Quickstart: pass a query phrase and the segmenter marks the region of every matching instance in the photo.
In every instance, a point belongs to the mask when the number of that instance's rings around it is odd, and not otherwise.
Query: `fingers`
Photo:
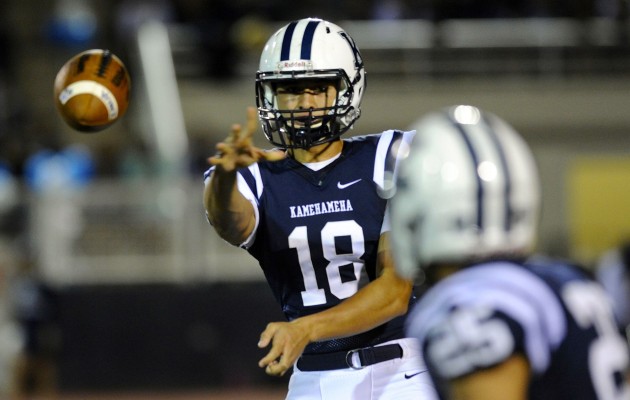
[[[261,333],[260,338],[258,343],[258,347],[261,348],[267,347],[273,338],[274,335],[276,330],[274,329],[274,325],[270,323],[271,324],[268,324],[265,330]]]
[[[259,367],[264,368],[266,374],[273,376],[282,376],[292,367],[294,359],[289,360],[289,357],[283,356],[285,355],[274,356],[275,352],[271,352],[259,362]]]
[[[277,161],[285,158],[286,154],[284,151],[278,150],[265,151],[253,145],[252,137],[258,126],[258,117],[256,108],[252,107],[247,107],[247,120],[244,129],[242,124],[234,124],[231,128],[230,133],[226,139],[216,145],[217,153],[207,159],[209,164],[219,167],[223,171],[232,171],[238,168],[246,167],[262,159],[270,161]]]
[[[255,107],[248,107],[246,111],[246,119],[245,130],[241,124],[236,124],[232,125],[231,130],[231,141],[237,146],[242,147],[247,146],[251,146],[252,141],[251,140],[258,127],[258,118],[257,111]]]
[[[271,376],[284,376],[287,371],[289,370],[290,366],[287,366],[281,362],[275,361],[271,363],[265,368],[265,373]]]
[[[266,150],[256,149],[259,150],[258,155],[257,153],[258,159],[264,159],[268,161],[277,161],[281,160],[285,158],[287,154],[285,151],[281,150]]]
[[[281,347],[274,343],[267,355],[258,362],[258,366],[261,368],[265,368],[265,372],[270,375],[277,375],[282,373],[278,360],[282,354]],[[258,343],[258,347],[261,348],[267,347],[273,340],[276,330],[274,324],[269,324],[265,330],[261,335]]]
[[[258,362],[258,366],[261,368],[265,368],[270,366],[271,365],[277,365],[279,360],[280,359],[282,355],[282,351],[279,349],[275,348],[271,347],[273,348],[267,353],[267,355]]]
[[[268,150],[270,151],[265,151],[263,154],[263,158],[264,158],[268,161],[278,161],[284,159],[287,155],[286,151],[282,150]]]
[[[247,131],[249,137],[252,137],[254,132],[257,130],[259,121],[257,111],[255,107],[248,107],[247,110],[247,118],[246,133]]]
[[[290,355],[291,353],[289,350],[292,345],[282,338],[281,330],[282,324],[270,323],[260,337],[258,344],[258,348],[263,348],[271,344],[271,348],[265,357],[260,360],[258,364],[260,368],[265,368],[265,373],[272,376],[282,376],[291,368],[295,358]]]
[[[271,376],[282,376],[277,370],[277,366],[278,362],[277,361],[273,361],[265,367],[265,373],[266,373]]]

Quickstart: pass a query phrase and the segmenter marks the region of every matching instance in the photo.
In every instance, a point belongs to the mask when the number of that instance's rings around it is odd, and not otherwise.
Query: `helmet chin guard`
[[[264,134],[271,143],[282,148],[307,148],[335,140],[352,127],[360,115],[360,105],[365,85],[365,72],[362,59],[354,42],[346,32],[335,24],[320,19],[308,18],[292,22],[277,31],[267,42],[261,56],[259,70],[256,75],[256,100],[259,116]],[[334,84],[337,93],[332,106],[307,110],[302,109],[288,110],[279,109],[275,89],[278,84],[295,82],[300,80],[316,81],[321,80]]]
[[[341,131],[337,125],[336,119],[332,115],[315,116],[314,113],[318,111],[325,111],[329,108],[322,108],[318,109],[312,108],[306,111],[309,115],[302,117],[296,117],[297,113],[303,114],[305,110],[279,110],[282,115],[277,115],[275,121],[280,124],[275,137],[271,136],[267,136],[268,140],[275,145],[285,148],[309,148],[313,146],[329,142],[338,138]],[[270,121],[265,121],[262,123],[270,123]],[[340,133],[334,134],[335,131]],[[288,117],[283,116],[288,114]]]

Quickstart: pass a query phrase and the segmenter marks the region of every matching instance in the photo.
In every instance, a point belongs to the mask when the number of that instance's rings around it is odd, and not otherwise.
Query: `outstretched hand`
[[[276,161],[282,159],[286,156],[286,152],[279,150],[266,151],[253,145],[252,137],[258,126],[258,117],[255,107],[248,107],[247,112],[247,121],[244,130],[242,124],[233,124],[230,135],[223,141],[216,145],[217,154],[208,159],[209,164],[213,165],[225,172],[230,172],[243,167],[246,167],[262,159],[270,161]]]
[[[267,374],[273,376],[282,376],[291,368],[306,346],[309,342],[308,333],[296,320],[292,322],[275,322],[269,323],[261,335],[258,344],[258,348],[264,348],[271,344],[269,351],[266,356],[259,361],[259,367],[264,368]]]

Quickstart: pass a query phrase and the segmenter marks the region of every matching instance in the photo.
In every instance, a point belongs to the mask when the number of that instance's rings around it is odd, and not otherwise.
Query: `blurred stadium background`
[[[244,122],[246,107],[255,103],[253,78],[262,44],[272,32],[291,19],[317,15],[340,24],[355,38],[365,60],[369,83],[362,116],[353,133],[361,134],[408,126],[426,111],[457,103],[471,103],[510,120],[532,146],[540,164],[544,194],[540,250],[561,257],[574,257],[592,269],[603,252],[630,237],[630,58],[627,0],[542,1],[402,0],[251,1],[157,0],[3,0],[0,6],[0,398],[120,399],[133,398],[178,399],[282,399],[288,379],[269,379],[255,365],[263,353],[256,348],[257,336],[267,322],[282,317],[252,258],[220,241],[206,222],[201,202],[204,162],[234,122]],[[109,48],[126,62],[132,75],[132,104],[124,119],[100,134],[81,134],[66,127],[55,112],[51,88],[56,72],[70,56],[89,48]],[[267,146],[260,133],[257,144]]]

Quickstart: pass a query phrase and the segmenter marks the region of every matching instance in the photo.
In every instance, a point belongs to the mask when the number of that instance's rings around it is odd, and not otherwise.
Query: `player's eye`
[[[276,90],[276,94],[281,95],[298,95],[302,93],[304,89],[303,88],[295,87],[282,87],[284,88],[279,88]]]
[[[328,88],[327,86],[323,85],[322,86],[306,87],[284,87],[276,89],[276,95],[288,95],[297,96],[305,94],[318,95],[322,94],[327,92]]]

